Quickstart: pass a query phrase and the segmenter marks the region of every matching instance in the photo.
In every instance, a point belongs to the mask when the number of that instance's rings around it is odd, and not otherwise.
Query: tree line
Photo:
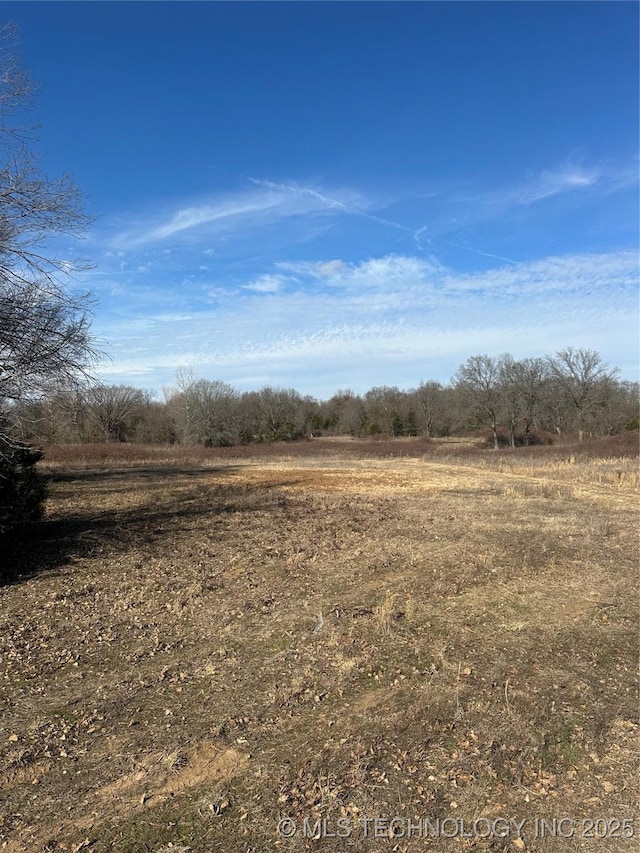
[[[576,433],[580,440],[586,435],[608,435],[638,427],[638,383],[620,381],[617,369],[610,369],[594,350],[567,348],[551,356],[518,360],[507,354],[497,357],[478,355],[466,359],[448,384],[425,380],[414,389],[402,390],[394,386],[377,386],[360,395],[348,390],[340,390],[324,402],[290,389],[269,387],[241,393],[224,381],[198,378],[190,370],[178,370],[174,386],[165,388],[160,401],[150,392],[126,385],[95,384],[69,390],[60,389],[16,401],[4,411],[5,420],[11,420],[16,434],[28,441],[60,443],[91,442],[128,442],[220,446],[254,442],[270,442],[321,436],[449,436],[484,429],[493,447],[527,445],[547,440],[554,434]]]

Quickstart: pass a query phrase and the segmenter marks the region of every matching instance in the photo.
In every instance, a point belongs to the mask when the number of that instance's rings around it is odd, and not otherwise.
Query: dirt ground
[[[443,452],[377,453],[318,442],[302,453],[281,447],[254,455],[206,451],[195,455],[110,449],[99,459],[78,448],[48,454],[49,496],[45,521],[3,556],[5,581],[0,588],[0,850],[182,853],[298,851],[629,851],[638,846],[638,468],[633,455],[474,451],[450,445]]]

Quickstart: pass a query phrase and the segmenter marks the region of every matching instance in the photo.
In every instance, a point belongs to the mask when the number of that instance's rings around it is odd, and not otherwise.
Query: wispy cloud
[[[150,292],[145,312],[140,304],[135,316],[118,315],[111,323],[104,317],[101,331],[114,341],[113,362],[103,369],[117,381],[125,381],[127,371],[155,389],[170,382],[176,367],[188,363],[201,375],[222,378],[241,387],[253,387],[247,378],[260,375],[265,383],[298,387],[301,391],[322,396],[348,384],[360,391],[379,383],[410,385],[425,377],[447,380],[463,360],[472,353],[512,351],[516,356],[535,355],[568,345],[597,348],[609,362],[620,365],[632,379],[634,367],[628,360],[636,345],[638,263],[634,252],[549,257],[522,264],[497,267],[482,273],[464,274],[416,256],[389,255],[353,264],[340,259],[279,263],[276,268],[228,288],[218,286],[229,295],[213,308],[183,311],[178,292],[154,312],[155,296]]]
[[[117,235],[115,239],[115,245],[126,249],[130,249],[157,242],[209,226],[208,232],[242,219],[264,220],[265,215],[277,213],[283,202],[282,197],[271,193],[246,194],[220,199],[211,203],[190,206],[179,209],[164,220],[151,225],[147,222],[134,223],[128,230]],[[281,210],[281,215],[291,214],[289,207],[286,212]]]
[[[615,292],[621,296],[632,293],[637,286],[638,258],[635,252],[618,252],[610,254],[585,254],[550,257],[508,267],[501,267],[475,274],[449,274],[445,279],[445,286],[452,292],[485,293],[494,297],[509,298],[516,296],[532,298],[543,297],[547,295],[559,297],[585,298],[592,293],[609,294]]]
[[[211,205],[206,205],[199,207],[192,207],[180,210],[166,223],[140,236],[139,241],[146,242],[165,239],[178,233],[212,223],[242,217],[253,216],[278,207],[280,200],[276,198],[262,197],[258,199],[247,199],[241,202],[215,206]]]
[[[346,212],[347,206],[335,200],[331,200],[319,193],[311,190],[293,192],[287,186],[253,181],[260,186],[254,191],[240,191],[220,196],[203,203],[188,205],[166,215],[164,219],[154,216],[130,224],[116,236],[113,242],[115,250],[133,249],[179,237],[196,236],[204,240],[228,231],[259,229],[282,220],[330,212]],[[215,256],[216,249],[209,247],[203,250],[208,255]]]
[[[478,196],[468,196],[466,200],[481,201],[499,210],[517,206],[527,207],[557,196],[594,191],[605,194],[617,191],[638,183],[637,170],[611,166],[607,164],[587,165],[570,156],[563,162],[533,175],[513,186],[493,190]]]
[[[277,293],[282,289],[283,285],[287,280],[285,276],[274,274],[265,274],[255,280],[241,286],[243,289],[253,291],[259,293]]]
[[[345,262],[338,259],[326,261],[290,262],[276,262],[277,267],[288,272],[299,273],[306,276],[320,280],[329,279],[339,275],[349,268]]]
[[[410,233],[414,230],[408,226],[387,218],[380,217],[370,212],[364,208],[361,200],[344,201],[333,197],[311,187],[297,184],[275,183],[270,181],[253,178],[247,178],[253,183],[273,190],[284,191],[296,196],[313,198],[329,209],[339,210],[349,215],[361,217],[370,221],[395,229]]]
[[[396,293],[412,298],[418,290],[422,298],[436,294],[442,299],[449,295],[477,293],[501,299],[515,296],[537,297],[544,294],[567,295],[585,295],[593,290],[625,292],[637,284],[638,260],[635,252],[620,252],[611,254],[585,254],[550,257],[534,261],[499,266],[483,272],[463,273],[448,269],[433,259],[412,256],[390,255],[355,264],[349,264],[339,260],[311,263],[278,263],[278,267],[296,275],[318,280],[331,287],[370,295],[376,292],[385,294]]]
[[[622,163],[588,162],[572,157],[508,184],[453,190],[439,198],[439,206],[429,205],[430,214],[413,233],[414,244],[421,250],[438,251],[452,257],[447,247],[457,250],[454,258],[475,257],[516,265],[525,257],[536,257],[541,245],[560,247],[564,241],[573,249],[580,246],[593,251],[621,244],[620,235],[627,234],[630,238],[637,220],[637,200],[622,192],[638,186],[638,169]],[[605,210],[610,212],[604,221]],[[510,248],[501,252],[501,246]]]
[[[597,169],[587,169],[578,165],[567,164],[559,168],[543,170],[539,176],[506,194],[505,201],[520,205],[528,205],[564,193],[582,190],[592,187],[601,179],[602,175]]]

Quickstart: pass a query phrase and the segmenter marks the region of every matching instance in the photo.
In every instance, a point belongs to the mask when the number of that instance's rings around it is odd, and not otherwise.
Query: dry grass
[[[7,560],[14,579],[1,589],[0,849],[11,851],[212,851],[393,850],[494,851],[631,850],[635,843],[621,838],[593,839],[584,818],[633,819],[637,811],[637,462],[618,444],[617,454],[551,448],[494,454],[459,445],[404,443],[402,452],[368,452],[358,442],[312,442],[249,453],[114,449],[100,460],[82,448],[48,453],[51,476],[48,516],[37,537],[17,544]],[[522,837],[412,837],[365,837],[360,819],[397,816],[406,819],[524,819]],[[577,822],[573,838],[536,838],[534,819],[569,817]],[[335,833],[340,818],[354,822],[349,839],[303,837],[319,817]],[[277,822],[286,815],[298,822],[292,839],[277,836]],[[598,825],[615,837],[616,823]]]

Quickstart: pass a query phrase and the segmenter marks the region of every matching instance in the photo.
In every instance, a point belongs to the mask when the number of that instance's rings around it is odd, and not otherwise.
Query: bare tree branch
[[[91,300],[88,294],[74,294],[70,287],[74,275],[92,266],[84,259],[61,257],[47,245],[53,237],[80,237],[92,220],[84,213],[81,193],[68,176],[51,179],[42,173],[37,157],[32,149],[34,125],[18,120],[31,107],[34,86],[19,64],[16,28],[10,25],[0,29],[0,405],[39,395],[86,380],[97,355],[89,331],[91,319]]]

